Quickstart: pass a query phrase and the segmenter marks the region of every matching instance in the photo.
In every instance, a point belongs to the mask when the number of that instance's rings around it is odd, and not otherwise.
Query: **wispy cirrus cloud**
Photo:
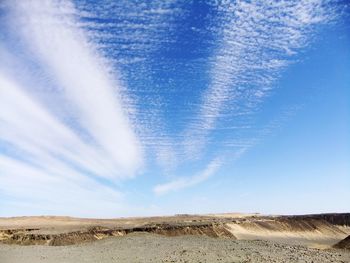
[[[117,79],[112,76],[108,68],[108,61],[98,53],[94,45],[87,40],[86,33],[80,27],[75,18],[76,10],[70,1],[5,1],[1,7],[4,12],[1,21],[4,28],[2,33],[4,41],[0,47],[0,53],[3,58],[0,62],[0,158],[1,192],[15,200],[17,204],[35,203],[44,207],[36,211],[44,211],[50,204],[55,212],[79,215],[84,214],[89,206],[94,207],[98,204],[106,211],[115,211],[119,206],[122,194],[115,187],[117,180],[134,176],[139,170],[143,163],[142,148],[133,126],[128,117],[128,109],[124,107],[121,94],[123,89]]]
[[[183,16],[183,10],[178,0],[164,1],[153,1],[146,4],[129,1],[109,1],[102,3],[83,0],[77,0],[77,15],[80,19],[80,25],[86,30],[87,34],[101,53],[106,55],[113,66],[122,69],[121,78],[126,82],[130,83],[122,92],[127,94],[124,105],[131,111],[130,118],[136,125],[136,131],[144,148],[148,153],[148,157],[155,157],[160,165],[166,167],[173,166],[175,154],[170,148],[173,144],[173,134],[167,134],[168,118],[165,113],[167,104],[167,92],[162,88],[163,83],[154,83],[152,78],[160,68],[159,63],[163,58],[153,56],[166,46],[176,42],[173,37],[176,29],[176,21]]]
[[[35,203],[37,207],[36,211],[43,213],[54,213],[78,215],[97,215],[103,211],[86,213],[89,205],[93,206],[97,203],[107,211],[113,208],[114,213],[117,213],[116,209],[121,201],[122,194],[113,187],[104,184],[99,178],[105,178],[110,179],[114,174],[114,165],[110,162],[107,154],[99,149],[84,142],[72,131],[52,116],[12,80],[0,73],[0,147],[1,151],[0,158],[0,190],[2,194],[16,201],[18,211],[30,214],[30,210],[25,209],[26,203]],[[3,205],[0,213],[4,215],[11,208]],[[71,210],[74,206],[79,208]],[[13,208],[12,204],[8,204]]]
[[[94,144],[96,148],[105,153],[109,160],[114,166],[114,176],[124,176],[128,174],[132,175],[141,164],[141,148],[127,117],[118,93],[119,83],[109,74],[107,65],[86,38],[83,31],[78,27],[73,15],[76,11],[69,1],[25,1],[14,1],[10,5],[12,31],[19,27],[18,33],[29,52],[53,80],[58,89],[50,95],[54,97],[60,94],[71,106],[72,114],[77,116],[77,122],[91,138],[90,145]]]
[[[123,206],[124,201],[121,193],[86,177],[69,168],[64,169],[55,162],[50,162],[37,166],[17,160],[0,154],[0,180],[1,178],[0,190],[2,194],[2,205],[0,209],[0,216],[16,215],[20,216],[27,215],[40,215],[44,214],[81,216],[112,217],[119,213]]]
[[[38,164],[45,163],[50,158],[62,163],[68,161],[83,169],[97,176],[106,177],[112,176],[113,172],[113,166],[108,160],[107,156],[103,157],[106,153],[92,145],[87,144],[76,134],[71,129],[60,122],[36,101],[34,100],[13,81],[0,74],[1,92],[0,118],[2,128],[0,132],[1,136],[1,140],[7,143],[9,151],[13,150],[15,155],[17,154],[24,159]]]
[[[223,162],[219,159],[213,159],[207,166],[204,170],[193,176],[179,177],[169,182],[163,184],[159,184],[155,186],[153,190],[155,194],[160,195],[162,195],[171,192],[194,186],[200,183],[205,181],[215,174],[220,167],[222,163]]]
[[[337,9],[330,1],[316,0],[314,1],[251,1],[220,2],[211,6],[218,11],[217,23],[208,25],[211,31],[217,32],[215,39],[216,43],[213,53],[208,59],[208,73],[210,77],[208,87],[202,91],[200,103],[195,106],[196,112],[188,121],[187,126],[178,138],[182,141],[177,142],[172,146],[167,146],[161,155],[182,163],[201,160],[213,147],[217,148],[217,154],[236,160],[280,125],[283,118],[290,114],[282,113],[279,117],[272,120],[262,127],[258,127],[249,121],[249,116],[254,115],[276,84],[279,78],[289,65],[298,60],[301,53],[312,43],[320,25],[326,24],[334,20],[337,15]],[[170,189],[181,188],[185,185],[191,185],[191,176],[187,180],[183,178],[155,188],[155,192],[166,192]],[[250,136],[244,135],[246,130],[250,131]],[[178,144],[184,147],[179,149]],[[230,133],[231,130],[231,135],[221,135]]]
[[[218,45],[210,61],[210,83],[207,89],[202,93],[202,101],[198,108],[197,116],[192,120],[184,134],[185,155],[190,157],[201,155],[211,137],[211,131],[231,126],[230,119],[238,119],[240,114],[250,115],[254,113],[266,96],[268,96],[282,72],[297,59],[297,55],[312,42],[318,25],[327,23],[336,17],[336,8],[331,5],[331,1],[315,0],[313,1],[258,1],[250,2],[246,1],[226,2],[216,5],[221,15],[218,31]]]

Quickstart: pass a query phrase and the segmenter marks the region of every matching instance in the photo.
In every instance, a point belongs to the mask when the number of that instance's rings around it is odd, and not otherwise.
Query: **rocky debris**
[[[318,262],[327,263],[341,263],[350,262],[350,252],[346,250],[341,250],[331,249],[325,250],[313,249],[297,245],[288,245],[269,241],[235,240],[228,238],[210,238],[206,236],[197,236],[193,235],[170,237],[160,235],[145,233],[134,233],[121,238],[113,238],[105,239],[95,242],[89,242],[82,244],[63,247],[35,246],[8,246],[0,244],[0,263],[35,263],[39,262],[44,263],[49,263],[98,262],[102,263],[117,262],[121,263],[126,262],[203,262],[224,262],[228,263],[237,262],[277,263],[281,262],[292,263],[314,263]]]
[[[350,234],[349,236],[339,242],[333,246],[334,248],[345,249],[350,250]]]

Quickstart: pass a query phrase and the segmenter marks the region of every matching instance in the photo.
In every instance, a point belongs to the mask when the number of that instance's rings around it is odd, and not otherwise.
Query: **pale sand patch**
[[[350,226],[339,226],[337,227],[345,233],[349,235],[350,235]]]
[[[262,227],[254,222],[245,222],[241,224],[234,223],[230,223],[226,224],[228,229],[231,233],[235,235],[238,240],[267,240],[286,243],[291,244],[298,244],[305,245],[316,248],[317,246],[321,248],[328,248],[347,236],[348,235],[335,227],[329,228],[329,225],[321,225],[317,228],[311,231],[307,229],[299,231],[291,231],[289,226],[279,222],[271,221],[275,228],[272,230],[266,227]]]
[[[241,218],[256,217],[263,216],[258,213],[219,213],[217,214],[206,214],[207,216],[211,216],[221,218]]]

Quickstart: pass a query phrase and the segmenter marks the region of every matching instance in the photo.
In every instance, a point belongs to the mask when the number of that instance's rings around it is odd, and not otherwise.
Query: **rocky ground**
[[[326,262],[350,262],[350,250],[346,249],[349,243],[347,237],[350,233],[349,222],[350,214],[335,215],[318,217],[313,216],[283,217],[247,216],[241,217],[235,216],[185,216],[104,220],[97,220],[51,217],[6,218],[0,220],[0,263],[14,263],[99,262],[103,263],[116,262],[268,262]],[[341,244],[342,249],[334,248],[334,244]]]
[[[345,250],[332,249],[324,250],[313,249],[302,246],[294,246],[268,241],[254,241],[234,240],[227,238],[214,238],[202,236],[190,236],[167,237],[159,235],[146,233],[129,234],[123,237],[114,237],[94,242],[77,245],[56,247],[48,246],[36,246],[0,245],[0,263],[36,263],[41,262],[54,263],[63,262],[67,263],[86,262],[99,262],[103,263],[112,262],[301,262],[334,262],[350,262],[350,252]]]

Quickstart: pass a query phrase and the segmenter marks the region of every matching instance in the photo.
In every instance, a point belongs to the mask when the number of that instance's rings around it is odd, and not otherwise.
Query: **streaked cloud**
[[[80,28],[74,16],[76,12],[70,1],[7,1],[2,6],[6,15],[1,21],[4,26],[9,26],[3,34],[9,33],[8,41],[1,44],[0,49],[3,59],[0,63],[0,117],[1,191],[21,203],[31,197],[33,203],[39,204],[45,199],[46,206],[62,207],[56,211],[68,211],[86,199],[86,206],[100,203],[101,207],[109,208],[118,207],[122,196],[115,186],[118,180],[134,176],[143,164],[142,149],[133,126],[128,117],[128,111],[123,105],[121,83],[108,71],[108,60],[99,54],[93,44],[89,42],[84,31]],[[83,205],[74,214],[84,213]],[[65,197],[57,198],[60,194],[66,193]],[[17,44],[10,46],[14,38]],[[78,204],[74,204],[70,200],[76,199]]]
[[[161,195],[174,191],[176,191],[196,185],[208,179],[215,174],[216,171],[220,168],[222,161],[218,159],[213,159],[215,160],[211,161],[205,169],[196,175],[193,176],[179,177],[172,181],[163,184],[159,184],[155,186],[153,190],[157,195]]]
[[[0,208],[0,216],[8,216],[9,214],[21,216],[37,214],[35,215],[48,214],[55,215],[92,216],[99,217],[101,216],[110,217],[117,214],[121,208],[124,201],[122,194],[106,186],[99,184],[88,178],[78,174],[74,170],[68,169],[64,169],[53,162],[48,162],[39,166],[35,166],[10,158],[6,156],[0,155],[0,180],[1,178],[0,190],[4,199],[9,201]]]
[[[113,164],[110,168],[115,171],[110,176],[117,176],[133,175],[141,163],[141,148],[127,117],[118,93],[119,83],[109,75],[107,66],[84,36],[84,32],[78,28],[77,23],[72,16],[75,12],[73,6],[67,1],[18,1],[11,4],[12,17],[11,21],[12,29],[19,28],[19,33],[27,47],[33,55],[55,82],[59,90],[51,94],[52,98],[62,92],[63,98],[71,104],[73,113],[77,118],[78,123],[91,138],[90,146],[94,144],[95,148],[109,156],[106,160]],[[41,126],[37,123],[40,128],[47,129],[47,126]]]

